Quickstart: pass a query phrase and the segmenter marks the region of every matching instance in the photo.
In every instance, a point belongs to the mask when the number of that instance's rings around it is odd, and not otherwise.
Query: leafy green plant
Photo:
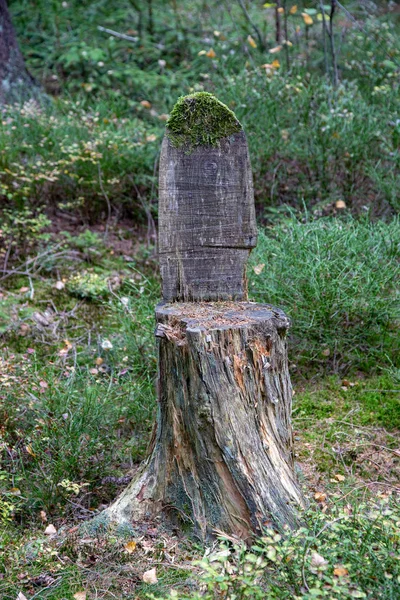
[[[310,600],[316,598],[335,600],[359,598],[394,600],[400,583],[399,542],[400,509],[396,501],[378,500],[367,503],[355,505],[340,503],[331,506],[329,511],[324,513],[314,507],[304,515],[304,525],[295,531],[285,530],[279,533],[268,528],[250,549],[243,545],[222,541],[217,550],[205,556],[199,564],[202,570],[198,583],[202,593],[189,594],[172,591],[167,600],[214,600],[222,598],[228,600],[243,600],[247,598],[275,600]]]

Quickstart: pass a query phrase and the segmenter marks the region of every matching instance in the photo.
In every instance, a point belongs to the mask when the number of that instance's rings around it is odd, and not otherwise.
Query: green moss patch
[[[167,134],[172,144],[176,147],[186,146],[190,150],[197,146],[209,145],[217,146],[222,138],[229,136],[242,130],[242,126],[233,112],[213,95],[207,92],[200,92],[180,97],[173,108],[167,123]]]

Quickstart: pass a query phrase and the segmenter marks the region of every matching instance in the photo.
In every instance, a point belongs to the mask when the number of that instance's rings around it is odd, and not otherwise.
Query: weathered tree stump
[[[172,516],[188,519],[204,537],[216,530],[233,533],[245,539],[267,521],[294,524],[295,510],[303,501],[294,475],[292,437],[290,422],[292,393],[287,362],[286,333],[290,323],[283,312],[267,305],[244,302],[221,302],[217,303],[176,303],[158,305],[156,313],[158,324],[156,334],[159,340],[158,417],[157,430],[150,457],[136,478],[110,510],[110,516],[130,521],[139,521],[164,509]]]
[[[282,311],[265,304],[247,302],[245,266],[248,255],[256,240],[252,180],[245,136],[234,114],[211,95],[202,93],[180,99],[172,112],[163,146],[160,168],[160,257],[164,301],[156,309],[159,366],[158,375],[158,417],[148,457],[129,486],[105,513],[112,521],[133,523],[162,514],[171,520],[182,519],[191,523],[203,539],[216,531],[232,533],[245,539],[267,522],[293,525],[303,500],[294,472],[291,414],[292,391],[288,369],[286,338],[289,321]]]

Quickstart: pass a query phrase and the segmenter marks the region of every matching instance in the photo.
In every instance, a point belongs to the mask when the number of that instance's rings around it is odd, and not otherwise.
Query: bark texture
[[[188,521],[203,539],[218,531],[234,534],[246,539],[266,522],[295,524],[297,509],[304,503],[294,473],[292,431],[290,422],[292,393],[287,362],[286,333],[290,322],[283,312],[267,305],[243,302],[161,304],[156,308],[159,361],[158,386],[158,418],[149,457],[131,483],[116,502],[106,510],[106,516],[119,523],[141,521],[162,512],[172,519]]]
[[[163,142],[160,161],[159,192],[159,255],[163,289],[163,298],[167,301],[243,300],[247,298],[245,267],[250,251],[256,244],[257,232],[256,228],[252,174],[245,133],[241,131],[230,136],[222,138],[217,146],[197,146],[188,152],[183,148],[175,148],[166,134]]]
[[[11,20],[7,5],[6,0],[0,0],[0,104],[10,104],[15,102],[24,101],[34,98],[38,100],[44,97],[43,92],[26,68],[23,57],[20,51]]]

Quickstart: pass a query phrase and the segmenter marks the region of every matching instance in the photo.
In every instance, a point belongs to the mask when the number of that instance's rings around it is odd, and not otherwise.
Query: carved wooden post
[[[296,521],[296,509],[304,503],[294,474],[291,420],[291,388],[287,360],[286,334],[290,323],[283,312],[270,306],[247,302],[245,267],[250,250],[257,243],[251,170],[245,135],[234,114],[210,94],[200,93],[181,98],[172,112],[163,144],[160,165],[159,246],[164,302],[156,308],[159,357],[158,390],[158,419],[149,457],[131,484],[106,513],[113,520],[135,522],[162,513],[169,518],[187,520],[203,538],[217,530],[247,538],[267,521],[292,524]]]

